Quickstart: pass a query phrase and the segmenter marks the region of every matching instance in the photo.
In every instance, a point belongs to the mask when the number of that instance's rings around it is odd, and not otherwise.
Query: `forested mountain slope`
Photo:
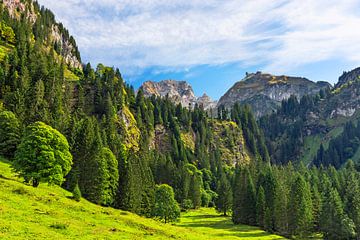
[[[273,114],[262,117],[259,121],[267,139],[267,143],[271,158],[277,163],[284,163],[291,161],[304,160],[307,164],[312,162],[316,157],[320,148],[327,149],[329,145],[338,145],[336,152],[332,149],[328,159],[316,160],[314,164],[329,164],[339,167],[349,159],[357,161],[359,157],[356,153],[359,147],[358,141],[359,135],[356,126],[359,118],[360,98],[360,90],[358,69],[349,72],[345,72],[339,79],[339,83],[334,88],[322,91],[318,94],[312,96],[306,95],[299,99],[293,96],[289,99],[282,102],[280,110]]]
[[[99,64],[94,70],[89,63],[80,68],[72,61],[67,61],[69,54],[65,49],[68,43],[73,47],[71,53],[80,62],[80,55],[77,50],[75,41],[55,18],[51,12],[32,1],[4,1],[0,13],[4,30],[1,44],[7,48],[0,64],[0,98],[3,123],[17,123],[8,127],[17,133],[11,135],[11,131],[5,129],[4,134],[10,132],[9,138],[16,136],[17,140],[5,142],[11,147],[2,149],[1,154],[11,159],[16,155],[14,151],[26,129],[38,128],[53,131],[48,125],[62,133],[68,142],[72,158],[71,170],[62,186],[70,191],[78,185],[83,196],[93,202],[132,211],[149,217],[154,200],[155,185],[165,183],[174,188],[176,200],[181,204],[195,208],[202,206],[214,205],[220,179],[223,174],[230,177],[231,168],[236,165],[246,165],[253,161],[267,160],[268,156],[262,135],[250,110],[244,107],[233,110],[231,118],[211,119],[203,109],[195,105],[191,110],[176,104],[166,97],[145,97],[143,91],[139,90],[136,94],[133,88],[124,82],[119,70]],[[58,28],[61,41],[54,37],[54,28]],[[39,120],[47,125],[31,125]],[[39,179],[29,178],[36,185]]]
[[[174,103],[169,96],[152,96],[125,83],[119,70],[99,64],[94,68],[89,64],[78,65],[81,60],[74,40],[60,23],[56,23],[53,14],[32,1],[2,1],[0,12],[1,22],[0,57],[0,154],[8,159],[11,167],[25,183],[35,188],[25,187],[5,171],[0,180],[9,191],[0,191],[2,198],[7,199],[5,207],[0,207],[11,221],[12,212],[17,210],[22,198],[17,195],[26,195],[31,203],[31,217],[24,219],[31,231],[38,233],[33,224],[38,214],[52,222],[46,229],[53,229],[57,233],[67,229],[77,235],[76,225],[55,222],[54,218],[62,219],[62,210],[57,203],[69,204],[69,211],[86,218],[81,212],[91,212],[90,224],[79,228],[87,230],[87,234],[113,236],[120,232],[131,237],[152,237],[152,233],[171,238],[176,230],[172,227],[152,226],[155,222],[111,209],[116,208],[168,223],[179,218],[180,212],[203,207],[213,207],[224,216],[225,228],[232,229],[226,217],[231,214],[232,223],[251,225],[292,238],[320,236],[329,239],[354,239],[360,237],[360,175],[352,161],[344,164],[351,156],[360,155],[356,150],[359,144],[359,125],[348,122],[357,118],[359,82],[352,76],[332,90],[304,79],[270,78],[265,79],[267,84],[287,88],[290,81],[301,82],[295,86],[314,94],[302,96],[300,100],[288,93],[279,94],[290,98],[281,102],[280,110],[257,121],[249,105],[235,103],[231,108],[219,107],[216,117],[210,115],[197,103],[190,109]],[[59,193],[51,196],[44,184],[57,185],[73,193],[72,199],[60,198],[68,193],[58,188]],[[73,206],[80,196],[107,209],[88,204],[79,209]],[[297,160],[302,159],[308,146],[312,146],[306,166]],[[18,233],[7,223],[4,236]],[[57,206],[57,211],[52,211],[41,203],[45,202]],[[119,220],[119,227],[107,228],[114,220]],[[203,239],[193,232],[189,238]],[[337,161],[328,160],[338,153]],[[340,142],[344,145],[338,149],[336,145]],[[102,223],[96,223],[97,216]],[[26,229],[20,235],[29,233]],[[131,218],[143,223],[135,223]]]

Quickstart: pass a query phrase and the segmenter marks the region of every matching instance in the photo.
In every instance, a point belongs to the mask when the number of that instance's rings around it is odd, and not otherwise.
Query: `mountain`
[[[228,109],[236,103],[236,102],[249,104],[252,108],[254,114],[258,117],[271,113],[278,109],[282,100],[287,99],[292,95],[296,95],[299,99],[303,96],[309,94],[317,94],[321,89],[325,89],[331,87],[330,83],[322,82],[318,82],[316,83],[305,78],[285,76],[277,76],[260,72],[247,74],[244,79],[234,84],[220,99],[217,106],[224,106]]]
[[[159,82],[148,81],[144,82],[140,88],[143,90],[145,96],[149,97],[153,95],[164,98],[164,97],[168,96],[172,102],[176,104],[180,103],[183,107],[187,107],[193,108],[197,104],[203,107],[204,110],[207,110],[216,107],[216,102],[211,99],[210,97],[205,94],[201,97],[197,98],[194,93],[192,87],[185,81],[168,80],[164,80]]]
[[[54,47],[55,51],[61,56],[60,60],[64,60],[71,68],[82,69],[81,59],[79,51],[75,41],[73,37],[69,35],[68,30],[64,28],[62,24],[55,21],[55,16],[49,10],[39,6],[37,2],[35,2],[28,0],[24,1],[18,0],[3,0],[3,4],[8,10],[10,17],[14,19],[20,20],[23,15],[27,19],[34,29],[34,34],[38,37],[45,40],[41,43],[49,47]]]
[[[344,71],[343,73],[339,78],[338,82],[335,86],[335,88],[339,88],[346,84],[351,84],[351,83],[360,79],[360,67],[358,67],[348,72]]]
[[[323,164],[339,167],[350,158],[357,162],[360,162],[360,150],[358,142],[360,135],[359,129],[357,129],[352,125],[357,122],[360,116],[360,67],[343,74],[334,88],[323,91],[316,95],[304,95],[300,101],[290,98],[282,103],[278,111],[268,116],[261,117],[259,121],[267,139],[267,144],[271,158],[277,163],[285,163],[289,161],[302,161],[310,165],[319,153],[321,146],[328,146],[332,141],[337,143],[337,147],[336,153],[332,150],[328,157],[320,157],[324,159],[317,159],[318,165]],[[328,159],[338,159],[333,161]],[[337,138],[342,139],[341,142]]]

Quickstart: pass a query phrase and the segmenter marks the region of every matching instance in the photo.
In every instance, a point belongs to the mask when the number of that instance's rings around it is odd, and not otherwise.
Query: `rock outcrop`
[[[252,108],[256,116],[259,117],[274,111],[280,106],[282,100],[287,99],[292,95],[298,96],[299,100],[302,96],[310,94],[316,94],[322,89],[332,87],[328,82],[318,82],[316,83],[305,78],[285,76],[276,76],[260,72],[247,74],[245,78],[237,83],[230,89],[226,93],[218,102],[217,106],[224,106],[229,108],[237,102],[244,104],[249,104]]]
[[[48,37],[49,44],[53,45],[55,44],[59,50],[60,54],[66,63],[72,68],[82,69],[81,59],[74,39],[68,34],[67,30],[63,29],[62,25],[55,22],[51,27],[51,31]],[[31,24],[35,24],[38,18],[38,14],[35,10],[34,4],[38,4],[32,1],[10,0],[3,0],[4,7],[9,10],[9,15],[13,18],[20,19],[21,15],[24,13]],[[61,32],[60,28],[63,30]]]
[[[145,96],[149,97],[153,95],[160,97],[164,97],[168,96],[170,100],[176,104],[180,103],[183,107],[187,107],[192,108],[197,104],[207,110],[216,106],[216,102],[212,101],[209,96],[205,94],[199,98],[196,97],[192,88],[186,81],[164,80],[165,81],[156,82],[150,81],[144,82],[142,86],[140,87],[143,91]]]

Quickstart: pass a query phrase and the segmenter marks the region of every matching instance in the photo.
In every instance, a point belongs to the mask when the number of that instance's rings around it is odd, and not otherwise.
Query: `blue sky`
[[[246,72],[255,72],[259,70],[271,73],[306,77],[315,81],[323,80],[335,83],[342,72],[360,66],[360,31],[357,30],[360,25],[360,0],[342,0],[341,2],[333,0],[212,0],[88,0],[39,0],[39,2],[54,12],[58,20],[62,22],[76,38],[84,62],[91,62],[94,66],[100,62],[120,69],[125,79],[136,87],[140,86],[143,81],[168,79],[185,80],[192,84],[196,95],[200,96],[205,92],[216,100],[232,85],[243,78]]]

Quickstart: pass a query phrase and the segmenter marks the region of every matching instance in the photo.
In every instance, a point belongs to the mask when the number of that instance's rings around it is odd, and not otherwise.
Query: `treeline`
[[[77,200],[80,195],[95,203],[123,209],[150,217],[156,201],[155,191],[158,184],[167,184],[173,188],[175,198],[184,210],[206,206],[215,206],[222,194],[229,186],[225,177],[231,168],[224,164],[218,144],[214,139],[214,134],[209,124],[209,116],[199,105],[190,110],[174,104],[167,98],[145,98],[141,90],[136,93],[132,87],[124,83],[119,70],[99,64],[95,70],[90,64],[84,65],[82,73],[78,75],[80,81],[67,81],[64,76],[67,66],[56,57],[56,46],[46,40],[54,20],[53,14],[48,10],[34,6],[39,15],[33,26],[24,15],[19,21],[11,18],[5,9],[1,9],[1,19],[15,31],[15,44],[13,49],[0,63],[0,100],[3,104],[1,111],[0,127],[2,133],[0,154],[15,162],[13,167],[23,174],[26,181],[36,186],[41,182],[54,182],[75,193]],[[243,149],[249,149],[252,158],[257,161],[269,159],[261,137],[261,133],[249,108],[237,106],[225,121],[234,120],[247,139]],[[32,148],[35,154],[45,154],[43,159],[49,158],[54,162],[51,166],[44,164],[47,170],[35,168],[23,169],[26,165],[31,165],[37,161],[27,154],[26,148]],[[65,168],[61,171],[62,165],[58,162],[72,163],[71,169]],[[157,135],[165,136],[159,146],[155,145]],[[65,161],[61,156],[70,151],[72,158]],[[62,154],[52,144],[61,142]],[[32,164],[23,164],[21,156],[26,156],[26,161]],[[194,146],[190,147],[186,140],[193,141]],[[38,139],[33,144],[30,139]]]
[[[352,161],[349,161],[344,168],[338,171],[333,167],[308,169],[301,165],[295,169],[290,162],[287,166],[272,166],[268,165],[243,167],[237,167],[231,180],[233,193],[232,217],[234,224],[245,224],[258,226],[267,231],[277,233],[290,238],[296,237],[307,238],[321,232],[325,239],[358,239],[360,235],[360,191],[359,184],[360,176]]]
[[[360,121],[358,121],[356,125],[351,121],[345,124],[343,132],[338,136],[330,141],[326,151],[322,143],[318,151],[316,156],[313,161],[313,164],[319,167],[322,165],[327,166],[331,165],[336,168],[340,168],[345,162],[353,157],[357,151],[360,145]]]
[[[272,114],[264,116],[259,119],[259,125],[264,133],[266,143],[272,163],[277,164],[286,164],[290,161],[294,161],[298,160],[304,141],[304,137],[306,136],[306,132],[304,132],[305,126],[305,122],[310,112],[317,112],[317,108],[320,102],[321,101],[327,99],[330,95],[330,89],[322,90],[317,95],[306,95],[299,99],[295,96],[290,96],[290,98],[282,101],[281,105],[278,111]]]

